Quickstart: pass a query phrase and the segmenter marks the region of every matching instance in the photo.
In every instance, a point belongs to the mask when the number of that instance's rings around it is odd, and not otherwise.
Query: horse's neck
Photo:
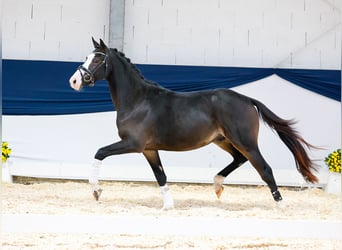
[[[140,81],[142,81],[135,71],[129,67],[127,70],[127,65],[123,65],[119,60],[115,60],[111,76],[107,79],[108,81],[112,99],[116,109],[119,112],[128,112],[134,108],[139,101],[141,96],[143,95],[143,91],[144,87]]]

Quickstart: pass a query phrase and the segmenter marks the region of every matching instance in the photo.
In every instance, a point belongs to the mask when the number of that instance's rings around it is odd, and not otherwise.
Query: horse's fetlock
[[[274,199],[276,202],[280,202],[282,199],[282,197],[279,191],[277,190],[273,192],[272,191],[272,195]]]
[[[216,175],[214,178],[214,184],[217,185],[223,185],[223,183],[225,179],[225,177],[221,175]]]

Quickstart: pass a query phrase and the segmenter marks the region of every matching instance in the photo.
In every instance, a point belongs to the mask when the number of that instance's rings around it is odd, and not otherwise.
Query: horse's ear
[[[97,43],[93,37],[92,36],[92,41],[95,49],[96,48],[101,48],[100,44],[98,42]]]
[[[107,50],[108,50],[108,48],[105,43],[104,43],[102,39],[100,39],[100,45],[102,49]]]

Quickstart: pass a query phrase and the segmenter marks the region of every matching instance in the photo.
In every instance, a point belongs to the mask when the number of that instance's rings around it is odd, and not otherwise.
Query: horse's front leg
[[[122,140],[122,141],[103,147],[99,149],[95,155],[95,158],[93,163],[91,166],[89,178],[89,182],[91,186],[93,195],[95,200],[98,201],[99,198],[102,192],[102,190],[99,186],[98,182],[99,178],[100,170],[102,164],[102,160],[109,156],[114,155],[136,152],[141,152],[142,150],[140,145],[132,140]]]
[[[167,184],[167,178],[161,163],[158,151],[154,150],[145,150],[144,149],[143,154],[149,163],[160,187],[161,192],[163,199],[163,210],[171,209],[174,208],[174,202],[171,193]]]
[[[102,163],[100,160],[94,159],[94,161],[92,165],[91,166],[89,178],[89,182],[91,186],[94,199],[95,199],[97,202],[100,196],[101,196],[102,190],[99,186],[98,182],[100,170]]]

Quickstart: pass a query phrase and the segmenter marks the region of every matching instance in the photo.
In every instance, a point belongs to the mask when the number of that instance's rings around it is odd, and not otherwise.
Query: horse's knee
[[[106,154],[104,149],[100,148],[96,153],[94,158],[101,161],[106,157]]]

